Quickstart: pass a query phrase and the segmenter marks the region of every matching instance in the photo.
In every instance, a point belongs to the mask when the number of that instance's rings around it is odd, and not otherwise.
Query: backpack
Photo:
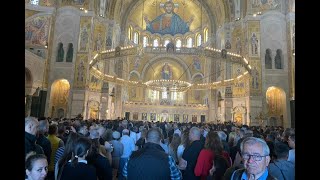
[[[245,170],[246,169],[242,168],[237,170],[234,172],[234,174],[233,179],[230,180],[241,180],[241,177],[243,173]],[[276,180],[276,177],[275,179],[272,175],[271,176],[269,172],[268,175],[266,179],[267,180]]]
[[[224,156],[220,155],[215,155],[214,159],[214,163],[216,170],[213,174],[212,176],[212,180],[221,180],[223,178],[224,174],[226,171],[230,166],[228,161]]]

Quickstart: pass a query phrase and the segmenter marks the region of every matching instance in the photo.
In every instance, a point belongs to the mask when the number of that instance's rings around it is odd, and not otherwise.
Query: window
[[[132,40],[132,30],[133,32],[132,26],[129,26],[128,33],[128,39],[131,40]]]
[[[153,45],[154,47],[158,47],[159,45],[159,40],[158,39],[154,39]]]
[[[39,0],[30,0],[30,4],[37,5],[39,5]]]
[[[136,44],[139,44],[139,33],[138,32],[134,32],[133,38],[133,42]]]
[[[172,100],[177,100],[177,92],[172,92]]]
[[[166,45],[171,41],[168,39],[167,38],[164,42],[164,46],[166,47]]]
[[[147,38],[149,37],[145,36],[143,38],[143,47],[146,47],[148,44],[149,39]]]
[[[168,98],[167,93],[167,91],[163,91],[162,94],[162,99],[167,99]]]
[[[192,48],[192,38],[190,37],[188,38],[187,39],[187,46],[188,48]]]
[[[208,40],[208,28],[205,28],[204,31],[204,42],[207,42]]]
[[[196,36],[197,42],[196,40],[196,45],[199,46],[201,45],[201,34],[199,34]]]
[[[176,40],[176,45],[177,49],[180,49],[181,47],[181,40],[179,39]]]

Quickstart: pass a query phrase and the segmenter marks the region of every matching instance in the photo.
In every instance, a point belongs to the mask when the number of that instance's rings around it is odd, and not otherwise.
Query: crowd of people
[[[147,121],[131,121],[122,119],[112,120],[84,120],[80,118],[70,119],[60,119],[25,117],[25,173],[26,179],[33,180],[77,180],[81,179],[85,180],[140,179],[175,179],[197,180],[216,179],[229,179],[233,180],[244,179],[257,179],[261,180],[270,179],[278,179],[291,180],[295,179],[295,132],[294,128],[272,127],[259,127],[244,125],[238,126],[229,121],[222,124],[204,123],[151,122]]]

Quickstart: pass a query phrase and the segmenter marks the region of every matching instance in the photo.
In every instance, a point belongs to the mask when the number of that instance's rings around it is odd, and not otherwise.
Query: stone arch
[[[130,81],[132,77],[136,75],[140,80],[140,73],[138,71],[134,70],[130,72],[129,75],[129,79]]]
[[[238,125],[246,124],[245,123],[247,110],[245,106],[237,106],[233,108],[231,112],[232,114],[232,121]]]
[[[163,60],[161,59],[166,58],[178,63],[181,67],[186,70],[187,78],[190,82],[191,78],[191,73],[189,69],[188,70],[188,65],[181,59],[180,58],[173,55],[158,55],[160,56],[156,56],[149,60],[149,61],[144,67],[142,71],[140,76],[140,80],[144,80],[142,79],[145,78],[145,74],[149,68],[152,68],[152,65],[156,63],[159,60]]]
[[[48,112],[48,116],[54,118],[59,118],[66,117],[66,116],[68,112],[68,103],[70,88],[70,84],[68,80],[64,79],[57,79],[52,83],[50,91],[50,99]]]
[[[272,86],[267,88],[266,93],[266,101],[267,117],[268,121],[267,124],[270,125],[282,126],[289,125],[288,116],[287,117],[288,109],[287,105],[286,95],[285,91],[282,88],[274,86]]]

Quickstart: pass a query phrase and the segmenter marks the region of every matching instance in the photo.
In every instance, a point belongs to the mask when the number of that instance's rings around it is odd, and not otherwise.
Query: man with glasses
[[[267,165],[268,167],[270,160],[270,150],[268,146],[264,140],[260,138],[253,137],[249,137],[245,139],[244,139],[240,146],[241,154],[244,165],[244,169],[239,169],[235,171],[232,175],[231,180],[263,180],[276,179],[268,173]]]

